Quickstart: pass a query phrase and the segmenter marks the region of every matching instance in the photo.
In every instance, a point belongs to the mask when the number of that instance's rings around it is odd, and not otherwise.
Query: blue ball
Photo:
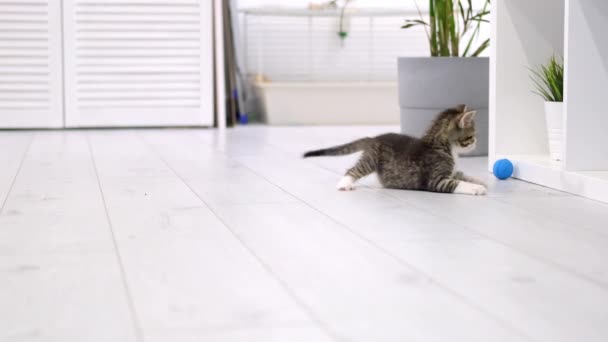
[[[512,176],[514,168],[512,162],[507,159],[500,159],[495,162],[493,168],[493,174],[499,179],[503,180],[508,178]]]

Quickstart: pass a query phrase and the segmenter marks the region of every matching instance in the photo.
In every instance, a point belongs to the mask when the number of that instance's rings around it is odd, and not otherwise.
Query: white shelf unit
[[[496,159],[508,158],[515,163],[514,177],[520,179],[608,203],[608,114],[605,103],[608,92],[608,41],[604,38],[608,29],[608,0],[505,0],[493,2],[491,65],[490,78],[490,169]],[[542,99],[531,92],[532,87],[528,67],[533,67],[545,62],[554,53],[564,56],[565,66],[565,85],[564,114],[565,148],[563,160],[559,162],[551,161],[548,153],[547,138]]]

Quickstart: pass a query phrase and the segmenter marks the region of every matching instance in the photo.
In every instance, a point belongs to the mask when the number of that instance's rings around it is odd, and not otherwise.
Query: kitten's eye
[[[463,147],[469,146],[475,142],[475,137],[473,136],[468,136],[463,139],[459,141],[460,145]]]

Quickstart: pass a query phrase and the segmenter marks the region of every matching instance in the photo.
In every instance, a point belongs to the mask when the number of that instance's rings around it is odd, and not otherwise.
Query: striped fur
[[[419,139],[405,135],[395,134],[386,134],[371,138],[363,138],[347,144],[305,153],[304,157],[345,155],[361,151],[364,151],[357,163],[346,172],[346,179],[355,181],[372,173],[376,172],[383,186],[389,188],[419,190],[446,193],[463,193],[480,194],[485,193],[485,188],[482,183],[455,170],[454,152],[472,150],[475,146],[475,127],[473,119],[474,113],[467,110],[466,106],[462,105],[455,108],[447,109],[438,115],[423,137]],[[353,187],[349,184],[341,186],[345,191]]]
[[[374,138],[363,138],[346,144],[337,146],[325,149],[316,150],[307,152],[303,155],[304,158],[320,156],[335,156],[346,155],[368,149],[374,142]]]

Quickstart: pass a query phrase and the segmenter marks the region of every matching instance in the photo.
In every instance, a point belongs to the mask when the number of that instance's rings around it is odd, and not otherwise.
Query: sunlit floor
[[[496,181],[487,174],[485,158],[461,159],[463,170],[488,180],[490,187],[486,197],[424,193],[381,189],[373,176],[352,192],[339,192],[333,187],[355,156],[301,160],[304,151],[386,131],[395,127],[307,127],[299,128],[252,126],[229,130],[224,136],[213,130],[133,130],[0,132],[0,341],[116,342],[121,341],[321,342],[330,341],[391,342],[608,341],[608,205],[514,180]]]

